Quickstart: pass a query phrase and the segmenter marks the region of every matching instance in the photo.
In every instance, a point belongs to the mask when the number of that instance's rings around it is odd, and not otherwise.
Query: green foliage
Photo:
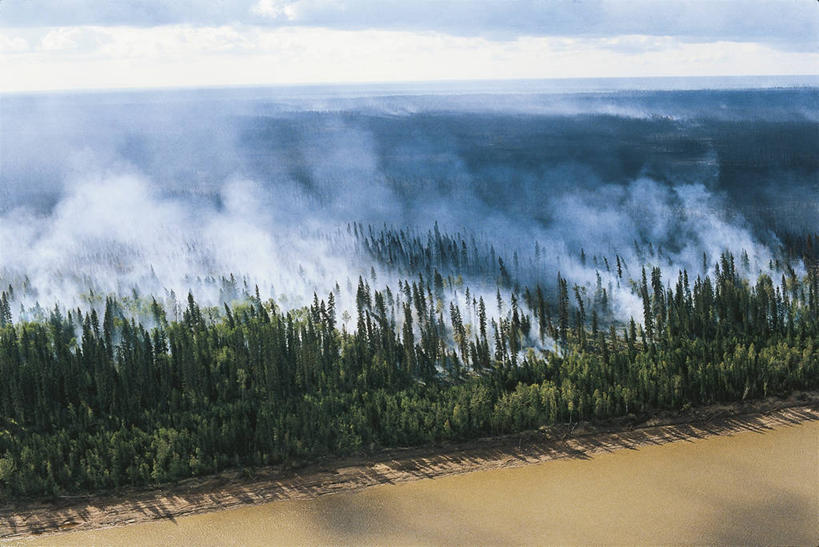
[[[615,327],[598,329],[597,308],[590,306],[593,328],[587,333],[583,291],[574,288],[578,307],[570,329],[568,283],[558,278],[557,325],[553,324],[541,287],[526,291],[523,299],[535,319],[529,317],[515,292],[511,297],[505,317],[488,322],[483,298],[471,301],[478,326],[467,325],[458,304],[439,309],[445,279],[434,274],[432,288],[423,280],[400,283],[399,324],[392,291],[373,292],[365,280],[358,280],[356,329],[338,328],[334,296],[288,313],[256,298],[227,307],[222,318],[203,312],[191,295],[179,321],[170,321],[154,301],[148,311],[154,319],[150,329],[131,319],[121,302],[108,298],[100,321],[96,311],[53,312],[44,321],[12,324],[6,292],[0,299],[0,485],[3,497],[38,496],[167,482],[233,467],[262,465],[356,452],[379,446],[406,446],[525,430],[547,424],[683,408],[692,405],[778,395],[819,386],[819,309],[815,268],[801,279],[792,274],[780,286],[764,275],[752,285],[735,274],[732,256],[724,255],[714,278],[696,279],[690,288],[687,272],[681,272],[674,288],[665,288],[657,268],[643,275],[639,291],[644,301],[644,325],[631,324],[620,338]],[[526,345],[534,319],[540,341],[549,335],[560,340],[560,351],[536,351]]]

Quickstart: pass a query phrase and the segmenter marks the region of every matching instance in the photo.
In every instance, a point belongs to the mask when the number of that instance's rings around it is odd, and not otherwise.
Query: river
[[[606,453],[587,460],[559,460],[515,468],[496,469],[415,482],[377,486],[355,493],[329,495],[307,501],[286,501],[96,531],[67,533],[22,542],[26,545],[142,545],[165,544],[206,545],[319,544],[412,544],[651,543],[816,544],[819,539],[819,421],[761,432],[747,431],[730,435]]]

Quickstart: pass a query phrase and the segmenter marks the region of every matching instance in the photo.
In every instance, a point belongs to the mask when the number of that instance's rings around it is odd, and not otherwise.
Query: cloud
[[[260,0],[250,8],[252,13],[275,20],[283,19],[287,21],[292,21],[298,18],[299,15],[296,3],[279,0]]]
[[[735,0],[690,0],[683,2],[659,2],[651,0],[582,0],[573,2],[526,0],[460,2],[381,0],[375,10],[373,2],[366,0],[259,0],[250,11],[269,18],[270,22],[350,29],[376,28],[433,31],[457,35],[481,35],[496,39],[512,39],[522,36],[572,36],[595,37],[630,34],[669,36],[698,41],[728,40],[773,42],[784,47],[816,47],[819,33],[819,9],[811,3],[788,0],[759,1],[751,3]]]
[[[0,29],[0,43],[22,48],[24,42],[39,46],[0,57],[0,91],[197,86],[263,85],[314,83],[555,78],[811,74],[819,64],[819,52],[782,51],[761,43],[737,42],[691,43],[672,38],[637,35],[582,39],[559,37],[522,37],[509,41],[494,41],[481,36],[458,36],[435,32],[417,32],[390,30],[337,30],[313,27],[205,26],[177,25],[152,27],[110,27],[106,26]]]
[[[40,41],[39,48],[41,51],[52,52],[92,51],[104,45],[109,41],[109,37],[106,33],[94,28],[70,27],[62,27],[47,31]]]
[[[379,0],[243,0],[215,2],[205,0],[147,0],[99,2],[95,0],[5,0],[0,6],[0,20],[4,26],[43,26],[112,25],[148,26],[176,24],[211,26],[243,24],[277,26],[306,26],[345,30],[377,29],[443,33],[458,36],[482,36],[490,39],[513,40],[522,36],[564,36],[597,37],[624,35],[670,36],[689,41],[745,41],[769,43],[779,48],[815,51],[819,45],[819,5],[809,0],[761,0],[750,2],[743,0],[691,0],[679,2],[662,2],[654,0],[583,0],[567,1],[519,0],[443,1],[437,0]]]
[[[814,74],[819,63],[819,4],[806,0],[660,2],[648,0],[579,0],[569,1],[511,0],[456,1],[424,0],[238,0],[233,2],[146,0],[98,2],[94,0],[0,0],[0,71],[0,92],[65,89],[247,85],[389,81],[731,75],[773,75]]]
[[[23,52],[29,48],[28,42],[24,39],[18,36],[6,36],[0,33],[0,52],[7,53]]]

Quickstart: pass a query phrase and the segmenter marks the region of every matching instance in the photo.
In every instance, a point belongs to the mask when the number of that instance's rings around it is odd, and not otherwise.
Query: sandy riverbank
[[[734,433],[740,431],[759,431],[819,419],[819,393],[815,392],[786,399],[703,407],[680,415],[663,414],[642,422],[635,419],[621,419],[597,425],[582,424],[571,430],[565,427],[555,427],[527,433],[431,447],[387,450],[372,455],[323,461],[295,470],[272,467],[255,470],[252,476],[234,471],[210,477],[192,479],[160,489],[127,489],[111,495],[74,497],[39,503],[25,502],[0,508],[0,539],[18,539],[34,534],[46,534],[71,530],[87,530],[161,519],[173,520],[181,516],[279,500],[312,498],[327,494],[360,490],[374,485],[418,480],[493,468],[512,467],[562,458],[586,459],[598,453]]]

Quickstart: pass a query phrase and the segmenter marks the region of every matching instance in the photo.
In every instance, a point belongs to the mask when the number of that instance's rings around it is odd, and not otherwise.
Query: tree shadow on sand
[[[596,454],[681,441],[690,442],[712,436],[745,432],[764,433],[775,428],[788,427],[819,418],[817,409],[809,407],[783,409],[763,415],[711,416],[707,421],[658,426],[615,432],[596,433],[561,439],[538,433],[477,441],[445,449],[432,447],[388,452],[367,462],[339,460],[338,466],[327,470],[327,465],[307,467],[298,472],[284,473],[278,468],[261,469],[250,479],[240,477],[238,473],[232,478],[215,477],[182,483],[163,490],[137,491],[127,499],[113,496],[99,497],[83,496],[41,503],[0,508],[0,539],[78,529],[87,529],[155,520],[175,521],[179,516],[245,505],[290,499],[308,499],[332,493],[357,491],[370,486],[425,479],[491,468],[510,467],[558,459],[586,460]]]

